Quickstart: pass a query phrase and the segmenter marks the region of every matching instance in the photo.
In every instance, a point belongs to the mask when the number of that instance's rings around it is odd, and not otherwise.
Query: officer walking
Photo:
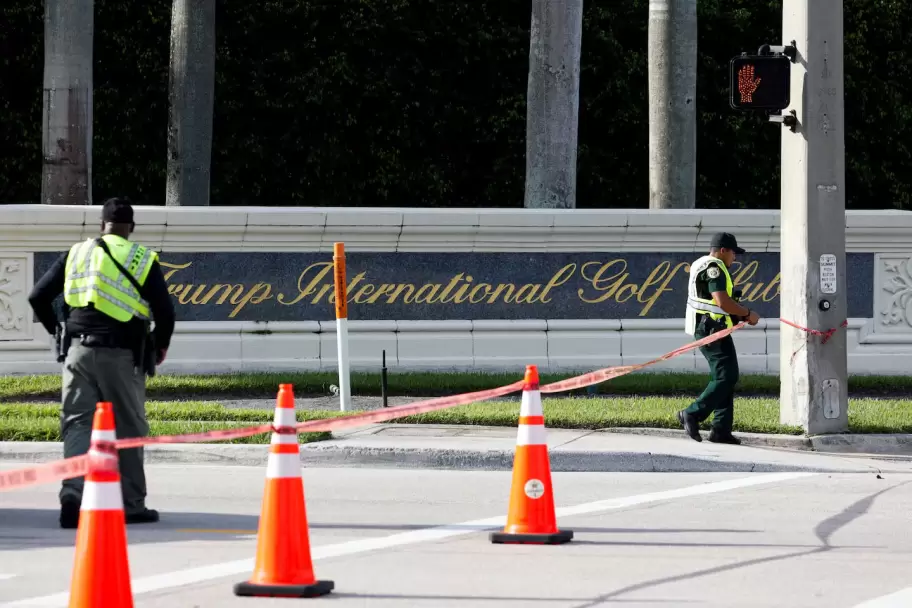
[[[730,327],[744,319],[751,325],[756,325],[760,319],[757,313],[738,303],[733,292],[733,283],[729,270],[737,255],[746,251],[739,247],[735,237],[728,233],[717,233],[712,238],[710,252],[692,263],[690,269],[685,331],[698,340]],[[739,378],[737,355],[732,336],[729,335],[699,348],[710,365],[711,379],[704,391],[689,407],[677,413],[678,419],[689,436],[697,441],[703,441],[698,429],[699,424],[713,412],[713,421],[709,441],[719,443],[740,444],[741,440],[732,435],[734,388]]]
[[[100,400],[113,403],[117,438],[144,437],[149,431],[145,413],[145,377],[164,361],[174,328],[175,312],[156,252],[128,240],[135,227],[132,204],[126,198],[111,198],[102,205],[101,237],[77,243],[57,260],[35,285],[28,299],[36,316],[49,333],[58,339],[58,361],[63,361],[61,429],[65,458],[81,455],[88,451],[95,407]],[[146,490],[142,448],[119,450],[119,458],[126,523],[158,522],[159,514],[145,506]],[[84,478],[64,479],[59,495],[61,528],[77,528]],[[52,303],[60,293],[64,295],[64,327],[61,332]],[[154,331],[149,330],[154,319]]]

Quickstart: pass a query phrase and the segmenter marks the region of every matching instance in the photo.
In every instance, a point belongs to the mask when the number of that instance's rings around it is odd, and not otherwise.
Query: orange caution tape
[[[43,484],[70,478],[84,476],[91,470],[105,470],[112,469],[115,461],[98,457],[93,455],[85,454],[79,456],[63,459],[29,467],[0,472],[0,492],[14,489]]]
[[[780,322],[784,323],[812,335],[821,336],[822,338],[822,344],[826,344],[832,336],[834,334],[841,328],[847,327],[848,323],[846,319],[837,327],[824,331],[816,330],[802,326],[786,319],[779,317]]]
[[[316,420],[299,423],[293,427],[284,427],[276,428],[269,424],[251,428],[213,431],[190,435],[145,437],[120,439],[111,444],[118,449],[125,449],[160,443],[189,443],[216,438],[222,440],[247,436],[265,432],[291,433],[298,432],[322,432],[386,421],[401,417],[420,414],[485,400],[505,395],[522,389],[523,381],[519,381],[510,385],[471,393],[435,398],[409,404],[329,419]]]
[[[221,441],[246,437],[269,432],[286,433],[313,432],[324,432],[382,422],[402,417],[421,414],[498,397],[522,390],[524,384],[522,380],[505,386],[468,393],[425,400],[409,404],[329,419],[314,420],[299,423],[293,427],[275,427],[271,424],[231,429],[224,429],[192,434],[148,437],[126,438],[110,442],[96,442],[97,448],[106,451],[139,447],[156,444],[187,443]],[[91,469],[106,468],[105,460],[83,455],[25,468],[0,472],[0,492],[82,476]],[[567,391],[595,384],[636,371],[695,349],[725,337],[746,324],[740,324],[679,348],[651,361],[634,365],[610,367],[557,382],[541,386],[541,393],[551,393]]]
[[[657,358],[643,363],[626,366],[619,366],[606,368],[561,381],[541,386],[539,390],[543,393],[562,392],[585,387],[637,371],[682,354],[696,349],[725,337],[744,326],[744,321],[732,327],[718,332],[663,355]]]

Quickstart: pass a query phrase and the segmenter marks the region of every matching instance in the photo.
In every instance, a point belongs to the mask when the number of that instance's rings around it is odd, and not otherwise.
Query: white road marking
[[[815,473],[797,472],[781,473],[756,473],[749,477],[698,485],[677,489],[592,502],[574,506],[557,508],[555,513],[558,518],[606,511],[661,501],[709,494],[796,479],[815,475]],[[312,559],[316,560],[350,555],[464,535],[505,525],[506,515],[423,529],[381,537],[368,538],[312,548]],[[229,576],[251,574],[254,566],[254,558],[245,559],[136,579],[131,582],[134,595],[178,587]],[[69,592],[26,599],[0,604],[0,608],[29,607],[64,608],[68,605]]]
[[[912,587],[898,591],[892,594],[872,599],[856,606],[855,608],[907,608],[912,605]]]
[[[17,576],[16,574],[6,574],[0,573],[0,581],[7,580],[11,579]]]

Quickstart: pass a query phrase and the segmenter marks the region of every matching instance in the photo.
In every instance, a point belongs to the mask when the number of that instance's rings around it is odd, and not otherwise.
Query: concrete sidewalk
[[[872,454],[828,454],[812,451],[809,439],[801,437],[739,434],[746,444],[738,446],[694,442],[678,431],[615,429],[588,431],[548,429],[548,440],[552,471],[651,472],[784,472],[788,471],[833,472],[912,473],[912,456],[891,456]],[[511,470],[517,431],[511,427],[484,427],[437,425],[378,424],[334,433],[334,440],[301,445],[304,466],[352,466],[382,468],[432,468],[470,470]],[[146,447],[146,463],[218,464],[265,467],[266,445],[210,444],[155,445]],[[4,442],[0,444],[0,461],[44,462],[61,458],[62,443]]]

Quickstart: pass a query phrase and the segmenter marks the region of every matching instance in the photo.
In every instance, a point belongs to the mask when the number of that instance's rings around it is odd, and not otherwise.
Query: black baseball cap
[[[744,249],[738,246],[735,236],[729,233],[721,232],[716,234],[712,237],[711,246],[713,248],[724,248],[732,250],[737,254],[741,254],[746,253]]]
[[[130,200],[126,198],[119,198],[115,197],[109,199],[104,202],[102,212],[102,221],[119,224],[134,224],[133,210],[132,205]]]

